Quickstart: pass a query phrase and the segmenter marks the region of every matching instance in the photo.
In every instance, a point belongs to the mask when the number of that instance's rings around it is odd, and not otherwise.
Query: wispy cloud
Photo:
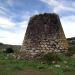
[[[25,34],[28,23],[29,20],[31,15],[35,14],[38,14],[38,11],[35,10],[33,13],[34,14],[31,14],[31,13],[27,11],[26,14],[24,12],[20,18],[21,19],[23,20],[21,21],[19,21],[15,20],[14,22],[13,17],[17,17],[18,16],[14,15],[10,17],[1,17],[0,15],[0,42],[11,44],[15,44],[14,45],[16,44],[21,45],[23,41],[24,35]]]
[[[74,13],[75,13],[75,1],[73,0],[39,0],[47,4],[51,7],[53,8],[52,12],[58,13],[60,17],[62,26],[63,26],[64,31],[66,35],[66,37],[74,37],[75,35],[75,28],[74,30],[75,26],[75,14],[71,14]],[[65,15],[65,16],[62,14],[63,12]],[[68,14],[68,15],[67,16],[67,14]]]
[[[50,6],[53,7],[53,12],[58,13],[64,11],[75,11],[74,8],[75,10],[75,5],[74,7],[75,2],[73,1],[74,2],[70,1],[72,2],[65,0],[40,0],[45,3],[46,3]]]
[[[14,23],[10,21],[10,19],[4,17],[0,17],[0,28],[6,29],[10,29],[16,26],[15,25]]]

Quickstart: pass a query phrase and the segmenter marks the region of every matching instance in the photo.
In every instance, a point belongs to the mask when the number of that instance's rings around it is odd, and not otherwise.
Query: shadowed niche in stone
[[[58,15],[54,13],[46,13],[42,14],[36,15],[32,17],[31,17],[28,25],[24,39],[23,44],[21,48],[21,52],[25,51],[25,56],[29,56],[28,54],[30,54],[30,58],[31,57],[33,57],[38,54],[42,52],[46,53],[51,52],[66,52],[68,49],[68,44],[63,31],[60,20]]]

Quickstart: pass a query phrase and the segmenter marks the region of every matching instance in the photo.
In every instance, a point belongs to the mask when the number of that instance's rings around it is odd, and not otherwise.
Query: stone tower
[[[50,52],[66,52],[68,49],[68,44],[63,31],[60,20],[58,15],[54,13],[49,13],[51,14],[47,13],[43,13],[45,14],[34,15],[36,16],[31,17],[28,25],[24,39],[23,44],[21,48],[21,53],[22,51],[26,53],[25,56],[29,55],[27,56],[31,57],[35,57],[35,55],[40,53],[43,52],[45,53]]]

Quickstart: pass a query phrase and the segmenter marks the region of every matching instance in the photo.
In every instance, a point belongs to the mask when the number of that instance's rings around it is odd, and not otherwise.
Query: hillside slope
[[[6,49],[7,48],[11,48],[15,50],[19,50],[21,47],[21,45],[12,45],[0,43],[0,50]]]
[[[70,46],[75,46],[75,37],[71,37],[73,38],[69,38],[67,39]]]

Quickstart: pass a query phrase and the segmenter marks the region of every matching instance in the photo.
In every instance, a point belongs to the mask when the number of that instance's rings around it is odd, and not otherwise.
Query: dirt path
[[[51,72],[47,71],[43,70],[45,71],[41,70],[42,71],[38,70],[27,70],[23,71],[18,71],[10,72],[6,72],[0,73],[0,75],[55,75]]]
[[[20,75],[54,75],[54,74],[48,71],[39,71],[33,70],[29,70],[27,71],[21,71],[17,74]]]

